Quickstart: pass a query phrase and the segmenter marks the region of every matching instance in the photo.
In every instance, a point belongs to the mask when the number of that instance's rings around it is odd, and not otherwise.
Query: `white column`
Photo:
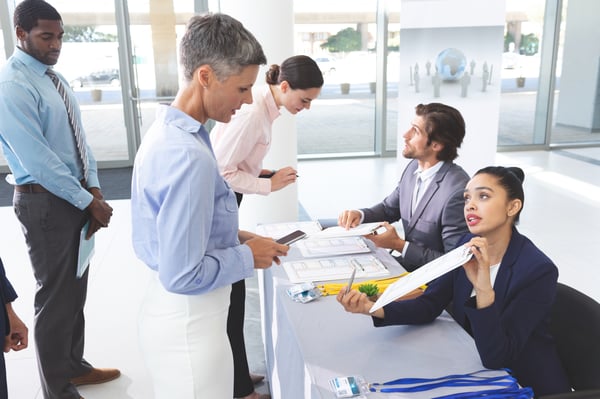
[[[268,0],[220,0],[221,12],[228,14],[242,22],[247,29],[252,32],[261,44],[267,58],[267,65],[278,64],[294,54],[293,26],[294,22],[292,0],[280,0],[276,1]],[[256,224],[296,221],[298,217],[298,193],[296,183],[267,196],[257,195],[245,195],[240,210],[240,228],[254,232]],[[287,166],[297,167],[297,137],[295,119],[283,109],[282,114],[273,124],[273,138],[270,150],[263,163],[264,167],[268,169],[277,169]],[[260,70],[256,85],[264,84],[266,67]],[[297,183],[301,184],[301,176]]]

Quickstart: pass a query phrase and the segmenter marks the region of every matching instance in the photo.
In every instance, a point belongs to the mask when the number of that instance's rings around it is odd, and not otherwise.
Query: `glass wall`
[[[536,144],[543,144],[543,138],[539,141],[534,140],[534,117],[539,85],[541,54],[539,45],[543,35],[544,15],[544,1],[536,0],[506,0],[506,25],[504,43],[504,52],[502,57],[501,84],[501,107],[499,117],[499,123],[498,146],[512,146]]]
[[[48,0],[61,12],[67,32],[57,69],[68,78],[79,100],[88,138],[101,167],[128,166],[132,164],[139,141],[154,119],[156,104],[171,100],[177,88],[177,39],[183,32],[185,24],[200,2],[196,0],[143,0],[90,2],[67,0]],[[311,55],[321,67],[326,79],[322,92],[309,110],[296,115],[299,157],[395,155],[398,131],[397,120],[398,109],[400,2],[381,0],[374,2],[355,0],[333,1],[293,0],[295,5],[294,53]],[[506,0],[506,27],[501,82],[502,95],[498,136],[498,149],[544,148],[600,144],[600,62],[596,44],[600,38],[600,27],[593,17],[600,14],[600,3],[595,0]],[[0,15],[3,21],[10,21],[16,0],[1,0]],[[6,61],[6,37],[12,38],[14,32],[7,30],[3,22],[0,32],[4,40],[0,41],[0,65]],[[4,159],[0,154],[0,168],[6,169]]]
[[[298,154],[302,157],[317,156],[364,155],[377,153],[376,138],[380,140],[384,133],[376,131],[375,112],[384,112],[376,109],[377,43],[378,38],[377,19],[377,2],[351,1],[333,2],[298,0],[294,2],[295,26],[295,54],[308,54],[317,61],[324,75],[325,82],[320,97],[314,101],[310,111],[298,114],[296,118],[298,131]],[[381,152],[388,150],[395,151],[396,143],[395,103],[394,99],[397,94],[398,71],[397,65],[399,2],[390,2],[394,4],[388,11],[390,18],[387,46],[388,58],[387,89],[389,105],[387,115],[387,139]]]
[[[136,119],[140,137],[144,135],[154,120],[156,107],[161,102],[170,102],[174,97],[178,88],[178,40],[183,34],[187,22],[194,12],[194,0],[165,1],[161,0],[131,0],[129,4],[129,30],[131,45],[133,73],[133,88],[131,101],[135,109]]]
[[[65,32],[61,54],[55,68],[67,78],[76,95],[81,109],[84,129],[89,143],[97,160],[102,164],[127,164],[129,157],[127,138],[128,133],[124,123],[123,108],[123,91],[121,85],[118,39],[114,3],[105,1],[92,4],[87,2],[76,2],[65,0],[50,0],[49,2],[62,14]]]
[[[593,0],[507,0],[505,47],[502,75],[502,94],[498,142],[499,148],[508,150],[537,147],[547,148],[568,147],[600,144],[600,65],[596,43],[600,36],[600,28],[595,17],[600,13],[600,4]]]
[[[555,146],[592,144],[596,145],[600,144],[600,54],[598,44],[600,37],[600,27],[597,16],[600,15],[600,2],[593,0],[564,0],[560,11],[562,15],[558,43],[555,79],[556,85],[553,101],[553,112],[550,127],[550,145]]]

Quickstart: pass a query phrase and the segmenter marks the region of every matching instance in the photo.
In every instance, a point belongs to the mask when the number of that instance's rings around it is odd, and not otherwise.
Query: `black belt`
[[[16,185],[14,187],[15,191],[21,193],[49,193],[49,191],[42,186],[42,185],[34,183],[30,183],[32,184]],[[83,178],[80,182],[83,188],[84,187],[86,182]]]
[[[14,188],[16,192],[23,193],[49,193],[49,191],[39,184],[26,184],[22,185],[15,185]]]

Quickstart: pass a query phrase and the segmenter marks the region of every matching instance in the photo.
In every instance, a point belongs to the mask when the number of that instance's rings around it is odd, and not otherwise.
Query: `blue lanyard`
[[[494,371],[492,370],[480,370],[475,372],[466,374],[456,374],[435,378],[403,378],[390,381],[381,384],[377,383],[370,384],[370,392],[392,393],[397,392],[420,392],[434,389],[442,387],[489,386],[503,387],[495,389],[461,393],[437,397],[436,399],[464,399],[475,398],[498,399],[502,398],[523,399],[530,399],[534,396],[531,388],[519,388],[518,384],[514,377],[508,374],[499,376],[485,376],[484,374]],[[409,387],[403,387],[398,385],[412,385]],[[509,374],[510,370],[504,369]]]

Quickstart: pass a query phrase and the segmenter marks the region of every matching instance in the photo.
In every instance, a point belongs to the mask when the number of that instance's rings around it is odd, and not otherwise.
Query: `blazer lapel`
[[[501,308],[504,306],[504,301],[508,294],[508,287],[513,277],[514,265],[517,259],[517,254],[521,251],[519,249],[523,242],[522,237],[515,228],[513,228],[511,240],[502,260],[494,285],[494,290],[496,295],[495,300]]]

